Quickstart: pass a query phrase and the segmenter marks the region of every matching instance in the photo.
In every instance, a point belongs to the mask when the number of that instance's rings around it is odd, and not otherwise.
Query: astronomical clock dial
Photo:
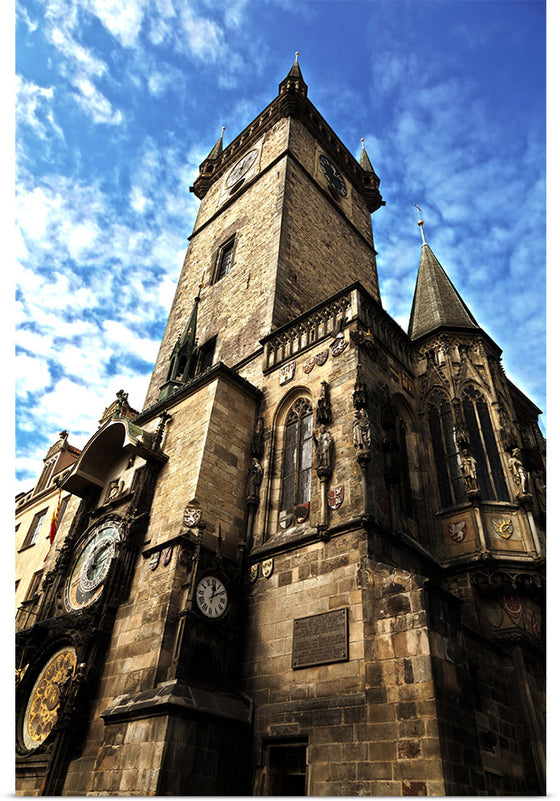
[[[116,548],[116,543],[121,540],[122,536],[119,524],[113,520],[97,525],[91,532],[76,559],[69,578],[65,584],[64,599],[66,608],[70,611],[78,610],[93,604],[101,595],[104,581],[108,573]]]
[[[347,197],[347,190],[345,182],[339,171],[331,161],[323,154],[320,154],[319,159],[323,171],[329,183],[341,197]]]
[[[216,619],[222,616],[226,612],[228,601],[228,594],[225,586],[221,579],[211,575],[207,575],[198,582],[195,593],[196,601],[199,609],[207,618]]]
[[[232,169],[227,178],[225,184],[226,188],[230,189],[240,181],[254,165],[258,155],[258,150],[256,149],[251,150],[242,157]]]
[[[45,665],[40,673],[30,694],[24,716],[22,736],[25,747],[29,750],[35,749],[44,742],[52,730],[57,718],[60,701],[67,686],[74,673],[76,664],[76,651],[70,646],[66,646],[54,654]]]

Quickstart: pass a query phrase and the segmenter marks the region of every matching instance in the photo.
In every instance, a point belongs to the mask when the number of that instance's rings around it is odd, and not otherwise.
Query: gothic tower
[[[61,489],[76,497],[76,512],[66,515],[49,554],[33,621],[18,628],[17,771],[19,794],[116,795],[391,795],[538,794],[544,790],[542,638],[544,521],[544,445],[537,423],[539,411],[503,374],[499,348],[476,322],[427,243],[422,248],[408,334],[382,309],[370,215],[383,204],[375,171],[364,148],[358,163],[311,104],[297,58],[274,101],[225,148],[221,134],[191,188],[201,203],[143,409],[136,413],[121,391],[80,455],[62,477]]]

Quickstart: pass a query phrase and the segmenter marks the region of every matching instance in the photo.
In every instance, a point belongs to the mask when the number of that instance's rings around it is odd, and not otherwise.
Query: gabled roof
[[[408,331],[410,338],[415,340],[441,327],[480,329],[477,323],[429,246],[423,244]]]

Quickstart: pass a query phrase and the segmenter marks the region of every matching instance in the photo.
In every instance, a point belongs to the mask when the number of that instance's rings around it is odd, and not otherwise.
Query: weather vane
[[[423,245],[424,243],[425,246],[426,242],[423,229],[424,222],[421,217],[422,210],[420,208],[418,204],[414,204],[418,212],[418,218],[419,216],[418,225],[421,230]]]

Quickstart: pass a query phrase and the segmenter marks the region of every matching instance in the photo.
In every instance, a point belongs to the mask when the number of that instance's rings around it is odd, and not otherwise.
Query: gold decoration
[[[35,684],[30,696],[25,717],[23,736],[26,747],[32,749],[44,742],[52,730],[56,721],[60,704],[69,683],[74,673],[76,665],[76,654],[73,648],[66,647],[57,652],[48,662],[41,672]]]
[[[512,536],[513,532],[513,523],[511,519],[502,518],[504,519],[494,520],[494,526],[497,534],[503,538],[508,539]]]

